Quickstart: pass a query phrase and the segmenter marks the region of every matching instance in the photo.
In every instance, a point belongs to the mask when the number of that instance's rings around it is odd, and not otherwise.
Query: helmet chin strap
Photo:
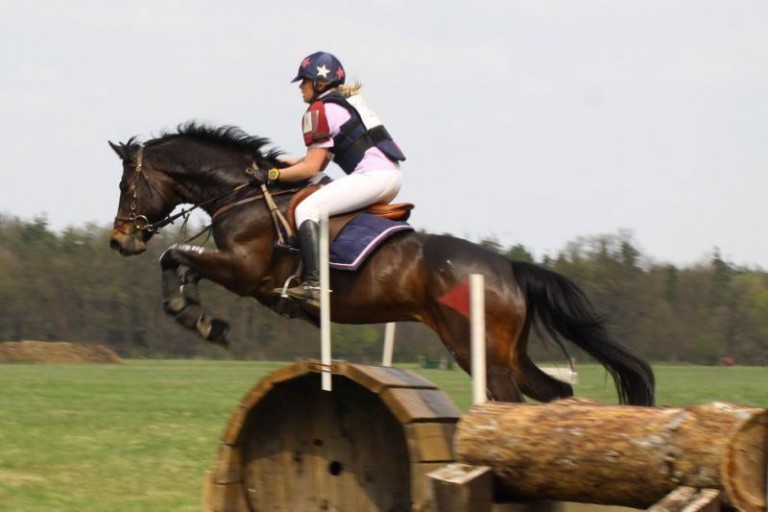
[[[325,90],[318,89],[313,83],[313,94],[311,98],[310,102],[314,102],[321,94],[325,92]]]
[[[313,88],[314,93],[311,99],[311,102],[314,102],[319,96],[335,87],[329,82],[324,88],[320,88],[320,87],[316,80],[312,82]]]

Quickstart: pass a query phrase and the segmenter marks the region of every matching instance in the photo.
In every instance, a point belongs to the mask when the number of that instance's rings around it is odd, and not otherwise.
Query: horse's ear
[[[117,154],[122,160],[125,160],[127,156],[126,146],[125,145],[121,143],[118,145],[110,141],[108,141],[111,147]]]

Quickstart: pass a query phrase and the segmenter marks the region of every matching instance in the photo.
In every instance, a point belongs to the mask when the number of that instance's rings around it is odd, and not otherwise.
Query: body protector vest
[[[374,112],[370,110],[361,96],[357,94],[348,98],[335,92],[318,99],[308,110],[305,116],[305,141],[308,145],[323,132],[327,130],[327,122],[324,118],[324,112],[319,112],[325,103],[332,103],[342,107],[352,116],[340,128],[339,132],[333,139],[334,145],[330,150],[334,155],[334,161],[348,174],[352,173],[363,158],[365,152],[372,147],[376,147],[390,159],[396,162],[407,159]],[[307,123],[314,126],[308,128]],[[309,120],[306,115],[310,116]]]

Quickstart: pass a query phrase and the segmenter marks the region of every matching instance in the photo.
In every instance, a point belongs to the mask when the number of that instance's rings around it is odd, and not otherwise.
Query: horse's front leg
[[[229,327],[225,321],[209,316],[201,304],[198,286],[199,280],[205,278],[226,286],[231,278],[231,255],[215,250],[206,250],[202,247],[185,244],[172,244],[160,257],[162,273],[162,297],[164,310],[183,326],[195,331],[208,341],[225,346],[229,345],[227,338]]]

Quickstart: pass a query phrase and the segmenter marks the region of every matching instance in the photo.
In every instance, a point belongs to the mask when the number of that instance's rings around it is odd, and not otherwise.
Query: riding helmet
[[[291,82],[296,82],[303,79],[310,80],[315,86],[320,81],[330,82],[330,86],[337,86],[345,83],[346,73],[340,61],[332,54],[320,51],[312,54],[303,59],[299,67],[297,75]]]

